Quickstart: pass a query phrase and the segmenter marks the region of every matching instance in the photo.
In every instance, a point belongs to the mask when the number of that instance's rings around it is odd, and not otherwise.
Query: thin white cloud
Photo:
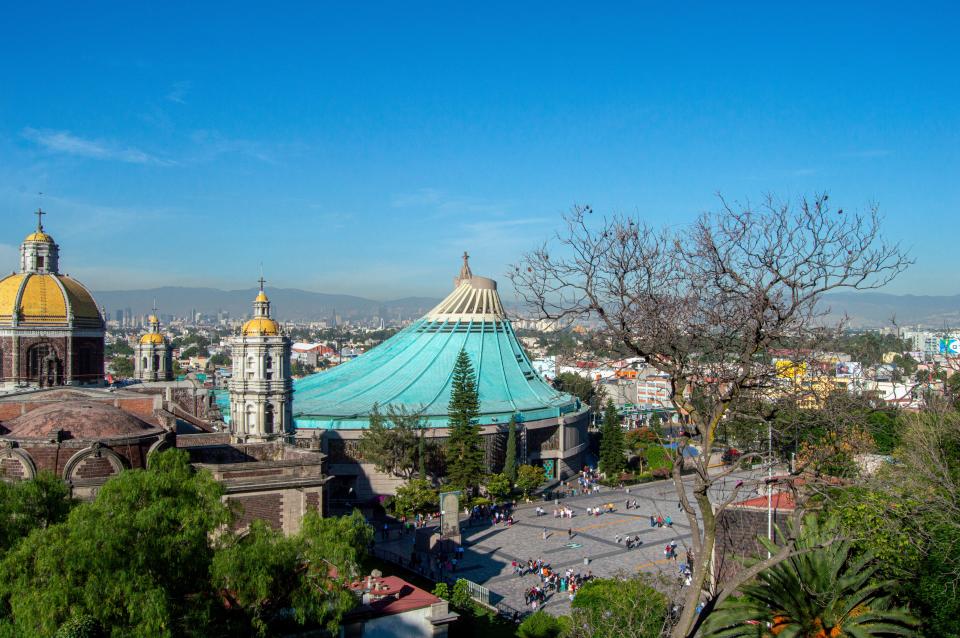
[[[475,233],[486,233],[504,231],[512,229],[521,226],[540,224],[555,221],[547,217],[531,217],[529,218],[493,220],[489,220],[465,224],[464,228],[469,231]]]
[[[475,198],[453,197],[438,189],[432,188],[422,188],[412,192],[396,194],[391,199],[391,206],[395,208],[417,208],[433,210],[440,216],[456,214],[505,214],[512,205],[508,202],[498,202]]]
[[[166,100],[179,104],[185,104],[185,97],[192,85],[189,81],[180,81],[173,84],[169,92],[165,96]]]
[[[270,147],[257,141],[227,137],[214,130],[197,130],[190,134],[190,139],[195,148],[193,155],[189,158],[189,162],[204,162],[211,161],[223,155],[241,155],[249,157],[271,164],[279,163],[276,156],[281,150],[275,145]],[[293,145],[286,150],[293,153]]]
[[[134,147],[123,147],[102,140],[86,139],[75,135],[68,131],[43,129],[36,129],[29,127],[24,129],[22,134],[25,138],[51,152],[103,160],[110,160],[136,164],[153,165],[171,165],[175,162],[157,157]]]

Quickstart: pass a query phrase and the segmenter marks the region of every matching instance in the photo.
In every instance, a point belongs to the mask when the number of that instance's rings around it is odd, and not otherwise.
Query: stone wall
[[[766,508],[742,507],[727,507],[717,519],[717,540],[714,554],[715,570],[721,580],[730,578],[743,569],[744,558],[766,557],[766,551],[758,540],[759,535],[766,537],[768,516]],[[777,528],[784,530],[792,511],[773,510],[773,523],[774,541],[780,543]]]

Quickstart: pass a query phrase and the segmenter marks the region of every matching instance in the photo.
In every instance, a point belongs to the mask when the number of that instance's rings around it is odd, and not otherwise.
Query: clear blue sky
[[[715,193],[756,200],[768,191],[785,198],[827,189],[835,203],[851,211],[877,202],[886,216],[888,234],[912,247],[918,263],[890,292],[960,294],[960,44],[957,3],[681,3],[633,3],[326,3],[152,3],[6,3],[0,27],[0,268],[16,268],[15,247],[32,226],[40,190],[48,228],[61,245],[63,267],[96,290],[151,287],[164,284],[248,287],[256,280],[261,259],[271,285],[385,298],[447,292],[464,248],[472,253],[474,272],[502,279],[509,264],[559,226],[559,214],[575,203],[590,203],[596,211],[636,212],[654,222],[679,223],[716,206]]]

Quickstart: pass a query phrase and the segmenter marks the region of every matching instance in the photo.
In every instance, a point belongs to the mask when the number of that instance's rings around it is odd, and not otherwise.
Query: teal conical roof
[[[398,405],[421,412],[431,426],[447,426],[447,408],[450,397],[452,371],[459,351],[466,350],[477,373],[482,424],[506,423],[513,414],[522,422],[552,418],[579,409],[578,399],[552,388],[536,373],[522,348],[502,307],[495,280],[471,275],[466,263],[454,291],[428,314],[380,345],[357,358],[330,370],[301,379],[294,384],[294,417],[298,428],[353,429],[367,427],[367,417],[374,406]]]

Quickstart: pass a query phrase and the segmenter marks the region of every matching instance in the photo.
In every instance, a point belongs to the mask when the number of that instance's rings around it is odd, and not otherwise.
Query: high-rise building
[[[254,301],[254,317],[243,324],[237,335],[231,339],[232,377],[229,383],[231,426],[232,439],[239,442],[260,441],[286,437],[294,431],[292,415],[292,383],[290,369],[291,340],[282,332],[278,323],[270,317],[270,303],[263,289],[263,280],[261,276],[259,293]]]

